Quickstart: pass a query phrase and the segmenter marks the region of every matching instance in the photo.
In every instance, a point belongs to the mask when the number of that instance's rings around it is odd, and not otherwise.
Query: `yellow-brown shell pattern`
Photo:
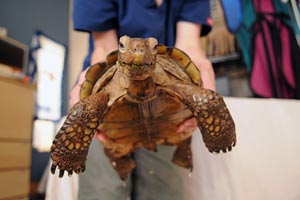
[[[199,70],[196,65],[192,62],[190,58],[186,53],[179,49],[174,47],[168,47],[164,45],[158,45],[157,48],[157,54],[163,55],[167,55],[177,63],[184,71],[190,78],[193,83],[201,87],[202,87],[202,83],[201,74]],[[171,74],[176,75],[176,71]]]
[[[105,74],[110,67],[116,64],[118,55],[118,51],[114,51],[107,55],[107,56],[105,61],[97,63],[97,64],[91,66],[88,70],[85,76],[86,80],[83,83],[81,87],[80,94],[80,99],[86,98],[87,96],[91,95],[93,89],[95,84],[100,77]]]

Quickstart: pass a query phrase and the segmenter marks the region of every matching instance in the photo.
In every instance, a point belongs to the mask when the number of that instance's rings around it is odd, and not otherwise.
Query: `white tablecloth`
[[[193,135],[194,169],[192,174],[189,178],[189,174],[185,169],[180,171],[184,180],[184,194],[186,200],[264,200],[268,199],[277,200],[300,200],[300,194],[300,149],[300,101],[291,100],[287,100],[240,98],[225,98],[226,103],[236,123],[237,135],[237,146],[228,154],[221,153],[217,155],[209,153],[203,144],[201,135],[198,131]],[[47,192],[47,200],[76,200],[78,185],[78,176],[73,176],[72,178],[66,177],[62,181],[51,175],[48,179]]]
[[[300,200],[300,194],[300,101],[288,100],[259,99],[226,98],[226,103],[233,117],[236,124],[237,134],[237,144],[231,153],[214,155],[210,154],[200,142],[201,138],[200,134],[195,134],[193,141],[194,161],[195,169],[190,179],[183,173],[185,180],[185,195],[187,200],[265,200],[269,199],[276,200]]]

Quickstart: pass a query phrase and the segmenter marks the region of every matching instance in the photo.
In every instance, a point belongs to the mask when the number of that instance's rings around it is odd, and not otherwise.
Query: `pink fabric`
[[[261,96],[268,97],[272,97],[272,90],[270,75],[267,67],[262,67],[264,66],[268,66],[264,49],[262,36],[263,35],[259,34],[256,36],[255,43],[254,58],[255,58],[253,63],[252,72],[250,83],[255,93]]]
[[[271,13],[275,11],[272,1],[273,0],[253,0],[254,7],[256,11],[265,12]]]
[[[277,24],[277,27],[280,27],[280,41],[282,50],[280,53],[280,57],[276,57],[275,52],[274,45],[271,39],[271,33],[269,29],[266,21],[262,21],[262,29],[265,34],[267,47],[265,48],[263,38],[261,31],[258,32],[255,38],[254,45],[254,56],[252,72],[250,83],[252,88],[255,93],[261,96],[270,98],[274,97],[271,76],[268,62],[267,57],[267,53],[269,54],[275,85],[277,91],[281,90],[281,92],[278,92],[280,98],[292,98],[294,95],[294,90],[296,86],[293,74],[293,70],[292,66],[291,57],[290,36],[288,28],[280,20],[273,18],[275,17],[270,15],[266,17],[270,22]],[[274,8],[271,0],[266,0],[262,1],[258,0],[253,0],[254,6],[257,12],[261,11],[267,13],[274,13]],[[283,64],[280,66],[279,64]]]
[[[283,66],[286,66],[282,68],[286,79],[291,86],[291,87],[296,88],[295,80],[294,80],[292,67],[291,58],[291,49],[289,45],[287,44],[290,44],[290,39],[288,31],[286,27],[284,26],[283,25],[281,32],[281,41],[283,45],[282,50]]]

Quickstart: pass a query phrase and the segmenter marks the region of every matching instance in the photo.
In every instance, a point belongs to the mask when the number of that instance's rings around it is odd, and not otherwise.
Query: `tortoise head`
[[[119,41],[118,65],[122,67],[129,76],[130,79],[139,80],[143,80],[151,76],[155,68],[157,49],[156,51],[157,41],[155,38],[149,38],[145,39],[139,38],[131,38],[127,36],[122,36]]]

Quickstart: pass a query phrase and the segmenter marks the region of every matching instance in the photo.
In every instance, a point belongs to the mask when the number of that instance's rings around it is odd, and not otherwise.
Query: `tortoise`
[[[80,101],[72,107],[64,123],[53,141],[51,152],[52,163],[51,170],[53,174],[58,166],[60,178],[66,170],[70,176],[73,172],[78,173],[85,171],[85,163],[88,152],[89,146],[97,129],[102,130],[107,140],[103,144],[104,151],[112,165],[119,175],[121,179],[125,179],[136,166],[130,155],[135,149],[143,147],[151,151],[156,151],[156,146],[160,144],[177,146],[172,159],[173,163],[188,169],[193,169],[191,145],[192,132],[176,132],[178,126],[188,119],[195,117],[203,138],[204,143],[210,152],[230,151],[236,142],[235,124],[221,96],[213,91],[203,88],[200,72],[188,55],[179,49],[159,44],[155,38],[131,38],[125,35],[119,39],[119,49],[109,54],[104,61],[91,66],[87,72],[80,91]]]

